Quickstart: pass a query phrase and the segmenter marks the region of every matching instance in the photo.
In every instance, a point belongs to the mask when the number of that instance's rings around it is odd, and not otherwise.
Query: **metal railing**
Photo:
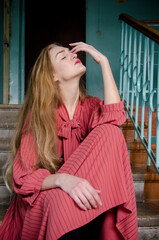
[[[143,145],[147,153],[147,166],[150,166],[152,162],[158,174],[159,174],[159,32],[157,29],[150,27],[152,21],[140,21],[133,18],[126,14],[122,14],[118,17],[121,21],[121,55],[120,78],[120,94],[124,101],[125,106],[127,114],[127,118],[130,117],[135,129],[134,139],[139,138]],[[159,21],[153,21],[153,25],[159,26]],[[146,131],[145,120],[148,124],[147,135],[145,129]],[[152,143],[155,143],[155,149],[152,149]],[[146,111],[148,112],[146,120]]]

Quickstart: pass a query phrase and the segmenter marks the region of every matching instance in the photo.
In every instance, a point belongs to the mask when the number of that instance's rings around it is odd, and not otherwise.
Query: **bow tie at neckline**
[[[80,123],[77,119],[71,119],[73,120],[69,120],[63,123],[58,133],[59,138],[60,137],[67,138],[65,139],[69,138],[70,134],[71,134],[71,130],[73,129],[77,129],[79,130],[81,128]]]

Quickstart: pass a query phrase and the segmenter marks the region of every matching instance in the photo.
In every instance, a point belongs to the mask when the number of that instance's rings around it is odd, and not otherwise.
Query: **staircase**
[[[121,128],[125,137],[127,143],[132,169],[136,198],[138,215],[138,222],[139,240],[159,240],[159,176],[155,172],[155,171],[152,165],[148,170],[146,166],[147,155],[139,140],[134,140],[134,131],[133,126],[128,119]],[[0,105],[0,225],[9,205],[10,200],[9,193],[5,186],[2,175],[2,168],[4,165],[10,152],[9,144],[15,128],[16,118],[20,108],[20,105]]]

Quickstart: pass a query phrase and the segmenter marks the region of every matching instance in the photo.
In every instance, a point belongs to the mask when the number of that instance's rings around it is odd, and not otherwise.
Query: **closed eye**
[[[62,60],[66,58],[66,56],[64,56],[60,59]]]

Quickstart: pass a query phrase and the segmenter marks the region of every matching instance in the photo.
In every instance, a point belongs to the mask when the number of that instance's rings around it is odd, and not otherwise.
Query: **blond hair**
[[[37,60],[34,65],[29,82],[29,84],[23,105],[22,106],[19,116],[16,131],[12,143],[12,155],[8,163],[5,174],[5,181],[7,186],[12,193],[13,189],[12,183],[13,173],[13,167],[14,159],[16,155],[20,145],[22,134],[26,134],[23,130],[24,122],[26,126],[26,119],[28,119],[27,124],[27,132],[32,131],[36,141],[38,156],[38,160],[35,168],[44,168],[49,170],[52,174],[56,172],[59,168],[59,158],[57,152],[56,137],[57,139],[56,127],[56,123],[55,110],[61,105],[62,101],[61,97],[59,93],[58,86],[53,79],[53,66],[51,62],[49,53],[51,49],[58,44],[50,44],[42,50]],[[80,86],[80,97],[82,101],[86,95],[85,89],[81,83]],[[27,117],[29,113],[29,117]]]

